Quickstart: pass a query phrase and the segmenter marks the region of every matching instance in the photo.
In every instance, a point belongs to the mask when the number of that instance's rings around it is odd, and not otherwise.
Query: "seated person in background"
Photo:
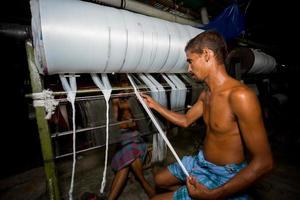
[[[115,176],[112,182],[108,199],[109,200],[117,199],[121,192],[125,184],[130,170],[132,170],[137,179],[145,191],[149,198],[155,195],[155,189],[148,183],[143,174],[143,162],[145,158],[147,151],[147,145],[140,136],[139,132],[137,130],[137,124],[131,119],[133,118],[127,98],[114,98],[113,101],[113,110],[115,114],[116,119],[121,122],[119,126],[121,130],[121,142],[118,149],[117,153],[113,157],[111,166],[115,172]]]

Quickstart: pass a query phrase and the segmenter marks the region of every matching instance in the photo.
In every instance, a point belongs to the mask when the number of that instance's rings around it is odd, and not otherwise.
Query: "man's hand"
[[[189,178],[188,176],[186,183],[189,194],[192,198],[197,199],[216,199],[215,194],[214,196],[213,190],[210,190],[205,186],[197,182],[195,178],[190,176]]]
[[[147,95],[142,93],[139,94],[143,97],[143,98],[145,102],[148,106],[148,107],[156,109],[155,108],[156,106],[157,108],[158,104],[154,99]]]

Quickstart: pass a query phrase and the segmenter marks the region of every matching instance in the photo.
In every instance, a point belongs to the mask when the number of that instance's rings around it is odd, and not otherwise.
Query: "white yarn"
[[[139,14],[120,9],[94,4],[90,2],[75,0],[31,0],[32,24],[32,32],[36,62],[40,69],[40,73],[53,74],[57,74],[69,72],[76,73],[110,73],[114,72],[121,73],[139,73],[144,72],[151,73],[164,72],[173,73],[187,73],[184,48],[189,39],[203,31],[192,26],[175,23],[160,19]]]
[[[64,75],[60,75],[60,79],[62,83],[62,85],[64,89],[67,93],[67,100],[71,103],[72,107],[72,113],[73,141],[73,158],[72,173],[70,186],[69,193],[69,200],[72,200],[73,198],[73,189],[75,172],[76,160],[76,133],[75,114],[75,100],[77,88],[75,75],[70,75],[69,78],[69,83],[67,80],[65,76]]]
[[[108,151],[109,133],[109,101],[111,94],[112,90],[107,74],[101,74],[102,78],[102,82],[100,79],[97,74],[91,74],[91,76],[95,84],[97,85],[104,95],[104,96],[106,103],[106,142],[105,157],[105,161],[103,175],[100,191],[101,195],[104,191],[104,190],[106,182],[107,164],[108,160]]]
[[[186,169],[179,158],[174,149],[170,143],[168,139],[165,135],[157,120],[152,112],[144,101],[140,95],[134,82],[130,74],[127,74],[127,76],[130,82],[134,89],[134,91],[138,99],[142,105],[149,116],[160,134],[166,143],[168,147],[169,147],[175,158],[185,174],[187,175],[185,176],[189,176],[189,175]]]
[[[48,89],[43,91],[39,93],[34,93],[32,94],[33,102],[33,106],[36,107],[45,107],[46,114],[45,119],[50,119],[55,110],[57,105],[58,105],[58,101],[54,99],[53,92]]]
[[[164,88],[154,77],[149,74],[146,74],[146,75],[152,82],[157,88],[158,90],[159,95],[160,93],[160,104],[164,106],[167,106],[167,98],[166,93]]]
[[[147,85],[151,92],[151,97],[155,100],[159,102],[160,102],[158,91],[157,87],[143,74],[139,74],[139,76],[143,82]]]
[[[185,104],[187,89],[184,83],[174,74],[169,74],[168,76],[173,83],[174,83],[178,90],[178,96],[176,97],[178,100],[178,105],[177,109],[183,109],[185,105]],[[184,112],[182,111],[178,111],[182,113]]]
[[[172,89],[170,94],[170,98],[171,110],[174,111],[177,107],[178,104],[177,101],[178,103],[177,98],[178,93],[177,91],[177,87],[175,85],[166,75],[162,74],[162,76],[171,88]]]
[[[167,152],[167,148],[166,144],[163,139],[159,134],[154,134],[153,137],[153,145],[152,158],[152,162],[161,161],[162,161],[166,158]],[[158,90],[159,101],[158,101],[161,105],[166,106],[167,106],[167,100],[166,93],[163,87],[154,77],[149,74],[145,74],[148,79],[153,83]],[[165,132],[164,133],[165,135]]]
[[[162,104],[161,97],[159,90],[156,84],[151,81],[149,77],[147,75],[143,74],[139,74],[139,76],[142,80],[148,87],[151,91],[151,94],[152,98],[161,104]],[[154,134],[153,137],[153,145],[152,158],[152,162],[162,161],[163,160],[162,156],[163,157],[164,152],[163,152],[160,144],[162,144],[159,140],[159,138],[157,134]]]

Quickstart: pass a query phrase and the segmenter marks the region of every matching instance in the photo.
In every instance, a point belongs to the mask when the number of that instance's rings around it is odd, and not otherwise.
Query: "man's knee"
[[[166,183],[165,183],[163,174],[160,172],[158,174],[157,172],[154,176],[155,185],[159,187],[167,186],[166,185]]]
[[[154,175],[154,180],[157,187],[163,188],[167,188],[171,185],[170,181],[169,177],[170,178],[167,173],[166,170],[163,170],[159,172]]]

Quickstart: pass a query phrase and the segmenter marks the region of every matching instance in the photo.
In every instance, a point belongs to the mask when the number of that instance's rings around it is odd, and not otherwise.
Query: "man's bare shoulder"
[[[234,97],[233,98],[246,96],[250,95],[251,96],[256,95],[254,91],[246,85],[241,83],[237,85],[231,89],[230,96]]]
[[[229,96],[229,101],[233,106],[237,105],[237,106],[242,104],[245,105],[252,103],[256,103],[257,101],[257,97],[255,93],[252,89],[247,86],[243,84],[240,84],[235,87],[232,88],[230,93]]]

